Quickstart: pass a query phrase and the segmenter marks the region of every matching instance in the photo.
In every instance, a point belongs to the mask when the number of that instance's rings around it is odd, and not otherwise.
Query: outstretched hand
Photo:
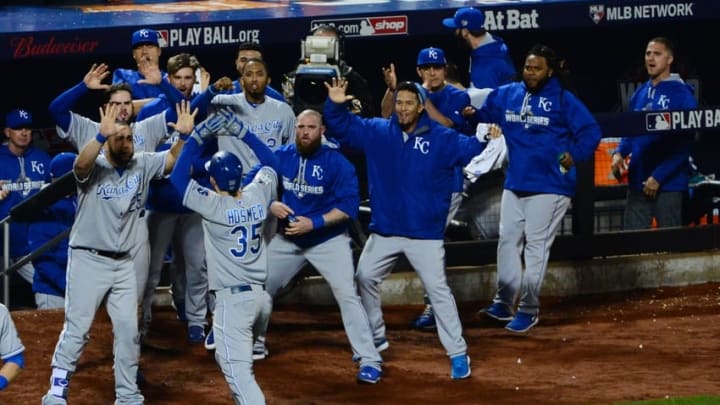
[[[193,130],[194,126],[194,121],[198,111],[197,107],[192,113],[190,110],[190,101],[186,100],[182,100],[181,102],[176,104],[177,122],[175,123],[168,122],[167,125],[171,127],[175,130],[182,134],[189,134]]]
[[[106,138],[116,135],[119,131],[116,121],[120,110],[120,106],[113,104],[107,104],[103,107],[99,107],[100,121],[100,126],[99,133]]]
[[[143,84],[158,85],[162,82],[162,73],[158,65],[149,58],[145,58],[138,61],[138,71],[144,78],[137,81],[137,83]]]
[[[344,78],[332,78],[330,83],[326,82],[324,83],[328,91],[328,96],[332,102],[337,104],[341,104],[351,100],[354,98],[352,95],[346,95],[348,83]]]
[[[385,83],[388,89],[393,92],[396,90],[397,84],[397,76],[396,76],[394,63],[391,63],[389,68],[382,67],[382,71]]]
[[[108,90],[110,87],[110,85],[101,83],[110,73],[108,65],[102,63],[100,64],[93,64],[90,69],[86,74],[83,79],[83,81],[88,89],[95,90]]]
[[[237,137],[239,139],[243,138],[247,132],[247,130],[244,124],[237,114],[236,115],[230,107],[226,107],[219,110],[218,113],[220,115],[225,119],[226,123],[225,127],[228,133],[233,136]]]

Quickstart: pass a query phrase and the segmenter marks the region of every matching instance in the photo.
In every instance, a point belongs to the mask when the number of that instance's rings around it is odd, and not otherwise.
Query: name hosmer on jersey
[[[264,207],[260,203],[249,207],[228,209],[226,213],[227,220],[229,225],[241,224],[242,223],[262,221],[267,217],[267,213]]]

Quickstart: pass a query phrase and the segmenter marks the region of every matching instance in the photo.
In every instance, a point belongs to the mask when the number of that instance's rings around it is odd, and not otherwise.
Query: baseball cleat
[[[199,325],[193,325],[188,328],[188,334],[187,338],[190,343],[203,343],[206,337],[205,334],[204,327]]]
[[[205,338],[204,345],[205,349],[210,351],[215,350],[216,346],[216,344],[214,338],[214,333],[212,327],[211,327],[206,337]]]
[[[501,303],[495,302],[488,307],[484,309],[480,310],[480,312],[494,319],[501,321],[512,321],[514,314],[510,311],[508,311],[505,305]]]
[[[539,319],[537,315],[530,314],[522,312],[518,312],[517,314],[505,327],[507,330],[518,333],[523,333],[528,331],[538,323]]]
[[[370,366],[362,366],[359,371],[356,378],[358,383],[371,384],[375,384],[379,382],[382,375],[382,371],[374,367]]]
[[[467,354],[463,353],[455,356],[451,358],[451,377],[453,380],[464,379],[470,377],[471,373],[470,362],[470,358]]]
[[[413,323],[413,328],[421,330],[432,330],[436,329],[436,323],[432,305],[428,304],[425,308],[423,312]]]

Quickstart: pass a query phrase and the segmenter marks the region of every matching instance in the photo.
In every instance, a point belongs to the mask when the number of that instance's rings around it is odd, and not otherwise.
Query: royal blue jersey
[[[2,189],[11,191],[5,199],[0,200],[0,219],[8,216],[12,207],[38,192],[44,185],[50,181],[49,168],[50,156],[42,150],[30,147],[20,156],[11,153],[7,144],[2,144],[0,148],[0,180]],[[27,236],[28,228],[28,223],[10,222],[10,256],[15,259],[29,253]],[[0,241],[2,241],[2,235],[0,235]]]
[[[661,191],[688,191],[689,167],[688,161],[693,140],[693,134],[688,132],[684,133],[666,132],[658,134],[648,134],[623,138],[617,150],[624,157],[631,153],[628,175],[629,188],[638,191],[643,189],[643,183],[651,176],[659,182]],[[629,108],[633,111],[652,111],[694,109],[698,107],[691,87],[685,83],[678,75],[674,74],[654,86],[649,80],[636,90],[630,100]],[[658,116],[659,120],[656,129],[662,129],[661,125],[667,125],[667,121]]]
[[[482,108],[476,111],[475,118],[482,122],[500,124],[507,146],[509,163],[506,172],[505,188],[512,191],[536,193],[547,193],[574,196],[576,183],[576,170],[574,165],[566,174],[562,172],[558,161],[559,155],[568,151],[576,163],[586,161],[592,157],[601,139],[600,127],[590,112],[574,94],[562,88],[557,78],[552,78],[537,93],[531,93],[522,81],[501,86],[490,93]]]
[[[343,104],[336,104],[328,99],[325,104],[324,116],[328,130],[327,134],[339,140],[341,144],[355,150],[363,151],[366,157],[371,213],[370,231],[385,235],[400,236],[422,239],[443,239],[451,196],[454,190],[456,167],[465,165],[484,148],[476,137],[468,137],[434,122],[423,112],[413,133],[404,134],[394,113],[390,119],[374,118],[362,118],[349,112]]]
[[[357,177],[353,165],[336,149],[327,145],[323,145],[315,152],[309,156],[301,156],[294,144],[283,146],[275,152],[279,162],[278,178],[283,188],[283,192],[281,200],[293,210],[295,216],[316,217],[336,208],[343,212],[353,219],[357,218],[360,202]],[[335,225],[325,226],[303,235],[285,237],[302,247],[315,246],[347,231],[347,221]]]
[[[501,85],[509,83],[515,79],[516,71],[509,54],[509,50],[507,46],[499,36],[489,36],[493,40],[476,48],[471,52],[470,77],[471,86],[477,88],[496,88]]]

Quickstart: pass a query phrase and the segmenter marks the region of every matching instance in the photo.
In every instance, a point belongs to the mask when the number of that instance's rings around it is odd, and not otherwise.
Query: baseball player
[[[32,115],[28,110],[20,109],[11,110],[6,116],[4,132],[7,142],[0,145],[0,219],[8,216],[11,208],[23,200],[33,195],[50,180],[48,168],[50,159],[47,153],[32,146]],[[11,260],[20,258],[30,253],[28,241],[28,233],[29,223],[11,223],[10,228],[11,237],[9,243]],[[27,282],[28,287],[32,284],[34,269],[30,262],[18,270],[18,274]]]
[[[142,303],[141,332],[142,337],[146,334],[152,319],[152,304],[155,290],[159,283],[168,246],[172,246],[173,262],[171,276],[173,301],[180,320],[187,321],[188,329],[188,341],[201,344],[205,338],[205,329],[207,313],[207,276],[203,243],[201,217],[183,206],[181,201],[182,197],[175,189],[167,178],[152,181],[149,189],[147,222],[149,231],[150,253],[150,264],[147,284],[141,294]],[[169,58],[167,65],[168,79],[172,86],[181,92],[185,100],[191,100],[196,71],[201,68],[196,56],[185,53],[180,53]],[[161,113],[171,106],[171,101],[165,95],[161,95],[143,107],[138,114],[138,120]],[[193,176],[204,185],[209,185],[202,159],[193,165]],[[178,135],[175,131],[168,140],[157,147],[157,151],[168,149],[177,139]],[[217,150],[215,138],[212,140],[216,148],[206,148],[202,157],[206,160]]]
[[[267,253],[265,248],[271,230],[264,225],[269,217],[268,208],[276,196],[277,178],[276,171],[277,161],[270,149],[244,126],[237,116],[226,110],[221,110],[196,126],[182,153],[170,177],[171,182],[183,196],[183,204],[203,216],[204,239],[207,262],[209,285],[216,298],[213,316],[213,329],[216,347],[215,358],[227,381],[236,404],[265,404],[265,398],[253,375],[252,343],[262,324],[266,323],[271,310],[270,298],[263,287],[267,274]],[[224,132],[246,143],[253,151],[263,166],[248,185],[241,188],[242,165],[237,157],[226,151],[217,152],[210,160],[208,169],[213,189],[205,187],[190,178],[190,165],[200,156],[202,144],[224,126]]]
[[[482,122],[497,123],[505,136],[509,160],[502,197],[497,260],[497,292],[492,304],[483,311],[496,320],[509,321],[505,329],[519,333],[526,332],[538,323],[539,295],[546,270],[551,246],[575,191],[576,181],[575,162],[585,161],[592,158],[601,138],[600,128],[592,115],[577,97],[565,88],[565,74],[554,51],[545,45],[535,45],[526,56],[521,81],[501,86],[489,94],[483,106],[475,112],[475,117]],[[514,305],[519,294],[518,312],[514,315]]]
[[[238,73],[238,79],[232,82],[233,87],[232,92],[234,94],[238,94],[243,92],[242,82],[243,70],[246,63],[251,59],[255,59],[264,60],[264,48],[259,43],[253,42],[244,42],[239,45],[235,62],[235,66]],[[282,102],[286,102],[284,96],[278,91],[273,88],[268,84],[265,88],[265,94],[266,96]]]
[[[341,311],[344,327],[353,350],[361,364],[356,380],[367,383],[377,383],[381,377],[381,358],[374,344],[367,317],[358,296],[354,278],[354,268],[347,220],[357,217],[359,205],[358,180],[353,166],[337,149],[322,143],[324,128],[321,114],[313,110],[305,110],[297,116],[295,144],[283,146],[275,153],[279,162],[279,173],[284,191],[281,200],[272,203],[270,210],[278,218],[284,221],[283,232],[276,234],[268,246],[268,276],[266,288],[270,296],[274,296],[280,288],[285,287],[308,261],[323,276],[330,286]],[[256,342],[253,352],[255,359],[262,358],[266,355],[264,330]]]
[[[16,328],[6,305],[0,304],[0,354],[3,364],[0,368],[0,391],[4,390],[13,381],[14,381],[21,372],[25,365],[24,354],[25,348],[20,339]]]
[[[424,112],[425,92],[420,85],[410,82],[398,83],[395,99],[395,114],[389,119],[376,118],[364,119],[351,114],[342,106],[348,99],[345,80],[334,78],[331,84],[326,83],[329,93],[324,109],[328,134],[339,139],[342,145],[365,152],[369,182],[372,192],[370,202],[372,211],[369,229],[371,234],[359,259],[356,277],[363,305],[366,309],[376,346],[387,344],[380,299],[380,283],[390,272],[401,254],[405,255],[421,279],[435,310],[438,321],[438,335],[451,361],[451,379],[461,379],[469,377],[471,373],[466,343],[462,336],[462,327],[455,302],[444,273],[444,231],[454,184],[456,166],[464,166],[485,147],[477,137],[468,137],[432,121]]]
[[[78,193],[78,211],[70,236],[64,325],[52,358],[51,386],[41,402],[45,405],[66,404],[70,379],[89,337],[88,333],[97,310],[104,300],[114,331],[114,364],[116,404],[135,404],[144,402],[136,382],[139,353],[137,311],[138,293],[130,250],[136,242],[133,236],[144,220],[139,215],[145,205],[150,180],[170,172],[182,146],[180,141],[166,153],[134,152],[133,133],[128,124],[116,122],[122,109],[119,105],[108,103],[106,107],[100,109],[101,122],[98,134],[83,147],[73,167]],[[189,113],[189,103],[184,102],[178,109],[178,122],[170,125],[181,133],[189,133],[193,125],[194,114]]]
[[[64,308],[64,301],[66,282],[66,271],[68,256],[68,240],[67,236],[54,246],[42,253],[33,260],[35,271],[33,282],[33,290],[35,297],[35,302],[38,309]],[[31,251],[34,251],[54,237],[70,228],[73,224],[76,212],[76,194],[72,192],[41,212],[40,219],[31,223],[29,228],[28,237]],[[50,161],[49,170],[52,181],[56,180],[71,171],[77,154],[69,152],[63,152],[58,154]]]
[[[134,150],[138,151],[153,152],[159,144],[166,140],[171,132],[168,128],[168,122],[172,122],[177,118],[175,108],[168,108],[162,113],[154,115],[141,121],[131,122],[134,114],[132,100],[133,96],[127,84],[108,85],[101,82],[109,75],[108,65],[103,64],[93,64],[80,83],[64,92],[51,102],[49,109],[57,125],[57,133],[60,138],[68,141],[79,150],[96,136],[100,123],[70,111],[80,98],[90,90],[106,90],[108,97],[108,104],[118,106],[118,119],[125,122],[129,122],[133,135]],[[131,252],[137,275],[138,291],[144,291],[147,280],[150,258],[148,243],[148,231],[146,223],[142,221],[136,230],[135,239]],[[144,207],[140,213],[141,218],[145,216]]]

